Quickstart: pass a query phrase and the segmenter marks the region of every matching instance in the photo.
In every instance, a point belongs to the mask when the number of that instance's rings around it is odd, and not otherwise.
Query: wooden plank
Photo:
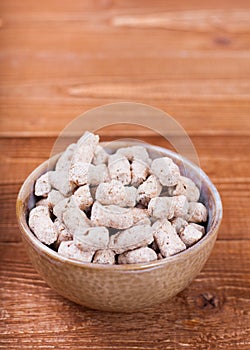
[[[60,2],[60,6],[58,6],[59,0],[45,0],[38,6],[31,0],[23,0],[22,3],[15,0],[8,0],[8,3],[2,3],[1,8],[3,13],[8,13],[12,14],[19,13],[22,15],[26,13],[45,14],[49,12],[54,15],[64,13],[68,14],[76,12],[86,11],[91,12],[103,11],[110,9],[129,12],[133,11],[143,13],[152,13],[152,10],[174,10],[197,9],[204,8],[204,4],[199,0],[190,0],[188,3],[181,0],[169,0],[167,3],[163,0],[144,0],[143,7],[140,0],[128,0],[125,2],[122,0],[116,0],[115,2],[109,1],[81,1],[83,0],[66,1]],[[249,8],[249,4],[248,0],[228,1],[220,1],[212,0],[206,3],[206,9],[214,9],[218,8],[227,9],[233,9],[238,8],[240,9]]]
[[[67,97],[67,102],[72,103],[77,97],[87,101],[94,99],[117,99],[122,98],[126,100],[146,99],[150,98],[155,101],[167,99],[170,100],[192,100],[195,95],[196,100],[206,100],[210,101],[215,100],[228,100],[228,99],[248,101],[249,97],[249,86],[250,84],[248,79],[219,79],[215,80],[199,79],[195,80],[187,79],[182,79],[181,84],[179,80],[153,81],[148,80],[140,81],[110,82],[91,83],[89,84],[80,80],[72,80],[68,81],[61,81],[61,90],[57,89],[59,82],[47,82],[37,87],[34,83],[23,84],[19,83],[10,84],[6,83],[1,93],[1,98],[7,104],[14,100],[18,103],[27,103],[28,101],[39,102],[46,101],[50,95],[54,102],[59,102]],[[224,84],[224,90],[220,89]]]
[[[135,349],[171,349],[175,348],[204,349],[238,349],[247,350],[250,344],[249,339],[249,304],[250,286],[249,281],[250,257],[249,242],[242,241],[228,242],[217,242],[205,267],[192,284],[175,298],[165,303],[134,314],[103,313],[90,310],[72,303],[59,296],[46,285],[36,273],[32,267],[24,251],[22,244],[0,244],[1,270],[0,279],[2,314],[0,349],[38,349],[44,348],[71,349],[75,348],[102,349],[107,350],[113,348],[130,350]]]
[[[56,58],[60,61],[64,60],[77,60],[77,55],[88,62],[88,58],[99,60],[107,58],[111,61],[117,58],[135,59],[135,65],[139,58],[157,58],[161,61],[165,60],[169,63],[174,57],[183,62],[192,58],[197,60],[198,65],[196,73],[204,61],[208,63],[209,55],[212,60],[221,60],[224,56],[226,60],[226,70],[230,63],[227,58],[244,60],[249,54],[247,50],[249,43],[249,25],[243,32],[231,31],[226,28],[214,28],[210,31],[201,32],[195,28],[191,27],[183,30],[179,30],[175,28],[141,28],[136,25],[132,28],[122,27],[111,21],[119,20],[119,17],[106,16],[94,19],[100,23],[98,29],[91,23],[87,23],[82,20],[54,21],[46,20],[42,17],[34,18],[30,24],[29,18],[33,16],[29,13],[25,22],[19,21],[11,23],[11,19],[2,22],[1,28],[5,54],[14,54],[17,60],[13,66],[18,68],[17,63],[22,63],[27,56],[37,57],[39,63],[43,58],[45,63]],[[125,71],[126,65],[119,67],[113,67],[115,73],[119,69]],[[100,42],[100,31],[108,39]],[[220,71],[211,65],[211,72]],[[21,48],[20,59],[15,54]],[[245,17],[249,16],[249,11],[244,11]],[[162,38],[162,30],[164,30],[164,42]],[[179,72],[172,72],[173,77]],[[66,49],[70,43],[70,51]],[[220,75],[223,76],[224,66]],[[195,72],[195,67],[189,67]],[[240,65],[237,70],[242,71]],[[142,65],[141,70],[147,67]],[[43,30],[43,35],[38,34]],[[234,76],[236,71],[231,71]],[[198,11],[197,16],[201,16]],[[82,16],[77,13],[77,17]],[[148,35],[144,35],[146,30]],[[18,31],[19,36],[15,36]],[[147,50],[150,46],[152,50]],[[2,53],[1,57],[6,57]],[[95,69],[95,74],[99,73]],[[88,14],[84,15],[88,18]]]
[[[206,16],[217,19],[221,24],[211,32],[200,32],[196,27],[185,30],[177,30],[171,27],[162,32],[162,28],[150,27],[149,35],[144,35],[144,28],[139,28],[134,19],[140,22],[137,12],[132,16],[133,28],[127,28],[120,19],[127,16],[126,6],[106,4],[75,4],[75,9],[68,13],[68,6],[63,6],[54,17],[44,6],[39,12],[28,2],[20,6],[11,1],[9,8],[3,7],[6,18],[3,18],[2,29],[4,50],[1,55],[2,90],[1,94],[3,101],[1,109],[2,119],[2,134],[35,132],[38,134],[58,131],[74,116],[87,109],[104,103],[129,99],[153,104],[166,109],[177,118],[190,133],[199,132],[202,117],[203,133],[210,133],[216,130],[221,133],[249,131],[249,84],[247,79],[250,75],[249,64],[249,28],[242,33],[224,33],[224,25],[235,23],[229,20],[230,15],[240,25],[248,25],[248,12],[242,9],[237,11],[211,10]],[[185,11],[186,6],[182,4],[176,5],[178,11],[173,12],[174,2],[166,6],[167,16],[164,20],[176,24],[176,16],[182,16],[181,24],[185,18],[199,27],[204,21],[195,8],[202,7],[199,2],[193,2],[193,11]],[[95,8],[100,10],[104,6],[112,9],[98,12],[100,19],[99,30],[89,22]],[[147,25],[152,15],[149,3],[145,13],[138,5],[132,5],[145,17]],[[158,19],[162,16],[163,3],[159,2],[154,9]],[[225,3],[222,8],[233,8],[232,4]],[[100,28],[106,40],[100,40]],[[162,33],[167,45],[162,45]],[[54,6],[50,5],[52,14]],[[243,7],[248,3],[242,2]],[[65,35],[60,34],[65,30]]]
[[[1,105],[0,110],[1,116],[0,131],[0,135],[13,136],[57,136],[62,129],[76,117],[92,108],[98,107],[103,104],[115,102],[113,99],[102,100],[98,99],[85,103],[81,98],[76,99],[70,104],[66,99],[60,102],[48,98],[46,101],[32,101],[20,102],[10,101]],[[167,101],[164,103],[160,101],[146,100],[143,99],[139,102],[150,104],[165,111],[174,117],[176,121],[180,123],[190,136],[195,135],[249,135],[250,125],[249,113],[250,107],[249,102],[245,101],[213,101],[213,103],[202,101],[197,102],[193,101]],[[118,132],[119,135],[127,136],[127,127],[122,135],[119,126],[110,129],[109,133],[114,135]],[[137,133],[142,134],[140,129],[134,127],[129,129],[133,132],[133,137]],[[85,119],[86,129],[92,128],[91,120]],[[113,123],[117,122],[114,117]],[[153,133],[148,131],[149,136]],[[121,102],[120,98],[117,102]],[[144,129],[143,134],[146,134]]]
[[[115,8],[111,9],[106,8],[100,11],[88,11],[88,9],[82,9],[79,11],[57,11],[56,16],[51,12],[45,11],[37,12],[30,9],[25,11],[6,13],[3,9],[3,18],[10,21],[6,23],[17,24],[21,23],[30,25],[34,23],[39,25],[42,22],[54,23],[63,22],[81,22],[89,25],[95,23],[95,28],[105,25],[117,27],[132,27],[148,29],[157,28],[186,31],[184,30],[209,31],[227,29],[228,32],[245,32],[249,29],[248,12],[248,8],[243,9],[241,8],[226,9],[217,5],[216,8],[211,9],[207,8],[191,9],[192,8],[173,10],[167,8],[159,10],[156,6],[153,13],[147,9],[133,12],[133,13]]]
[[[250,138],[246,136],[223,137],[219,136],[193,136],[192,140],[198,154],[201,166],[208,175],[217,183],[223,183],[235,180],[244,183],[248,183],[250,176],[250,170],[249,166],[250,158]],[[35,167],[44,161],[50,156],[55,139],[46,137],[34,138],[4,138],[0,139],[0,147],[3,151],[1,155],[2,169],[0,176],[0,184],[21,183]],[[162,137],[149,137],[142,134],[140,136],[131,134],[136,139],[171,149],[174,148]],[[104,129],[100,131],[101,139],[109,141],[126,137],[123,133],[120,136],[118,129]],[[127,133],[126,136],[131,135]]]

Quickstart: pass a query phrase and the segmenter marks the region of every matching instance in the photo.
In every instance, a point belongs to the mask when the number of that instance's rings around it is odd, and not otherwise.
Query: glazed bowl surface
[[[47,283],[51,287],[64,297],[81,305],[98,310],[122,312],[131,312],[163,302],[176,295],[188,286],[201,270],[208,258],[215,243],[222,216],[222,203],[218,192],[206,174],[197,166],[186,159],[171,151],[160,147],[145,144],[151,157],[168,156],[179,166],[182,174],[190,178],[200,187],[201,193],[200,201],[204,203],[208,210],[208,221],[205,236],[193,246],[174,256],[148,263],[120,265],[104,265],[81,262],[63,257],[39,241],[28,227],[27,220],[29,211],[35,204],[35,198],[33,193],[35,181],[40,175],[53,168],[60,155],[54,156],[40,165],[27,177],[20,190],[17,200],[17,218],[24,245],[33,265],[37,271]],[[120,147],[133,145],[135,143],[112,142],[112,151]]]

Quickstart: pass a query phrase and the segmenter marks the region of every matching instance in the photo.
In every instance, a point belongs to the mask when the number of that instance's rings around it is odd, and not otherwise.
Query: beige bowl
[[[35,180],[49,168],[53,169],[59,155],[55,156],[38,167],[29,175],[19,192],[17,200],[17,218],[24,244],[33,265],[46,282],[61,295],[79,304],[98,310],[130,312],[163,302],[174,296],[188,286],[201,270],[208,258],[215,242],[222,217],[222,206],[220,197],[216,189],[207,176],[201,169],[189,161],[168,150],[154,146],[146,146],[152,157],[163,155],[170,157],[180,167],[182,174],[191,178],[201,188],[201,201],[207,206],[209,215],[206,235],[197,243],[185,251],[174,256],[153,262],[127,265],[101,265],[76,261],[63,257],[39,241],[30,230],[27,224],[28,211],[34,206],[34,197],[33,192]],[[114,149],[130,144],[119,143],[113,143]]]

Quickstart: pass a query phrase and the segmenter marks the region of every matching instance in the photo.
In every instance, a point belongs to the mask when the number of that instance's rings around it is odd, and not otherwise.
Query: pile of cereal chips
[[[29,216],[29,226],[37,238],[64,257],[81,261],[103,264],[120,264],[143,263],[165,258],[180,253],[200,240],[205,233],[205,224],[207,220],[207,209],[202,203],[198,202],[201,192],[191,179],[181,176],[178,166],[169,157],[160,157],[153,160],[149,157],[146,147],[139,145],[120,148],[113,154],[108,154],[104,148],[99,144],[99,136],[86,131],[76,144],[71,144],[59,158],[53,171],[49,171],[38,178],[35,185],[36,207],[31,210]]]

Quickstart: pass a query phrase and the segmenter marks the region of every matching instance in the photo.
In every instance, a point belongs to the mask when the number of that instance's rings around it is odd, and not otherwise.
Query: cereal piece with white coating
[[[35,195],[38,196],[47,197],[50,191],[51,191],[50,174],[52,172],[47,172],[39,177],[36,181],[35,186]]]
[[[177,217],[185,217],[187,214],[189,208],[189,204],[186,197],[183,195],[178,195],[180,196],[176,196],[172,197],[172,203],[174,210],[174,216]]]
[[[71,164],[72,157],[76,147],[76,144],[70,144],[67,148],[62,154],[58,160],[56,164],[55,170],[58,171],[69,171]]]
[[[158,219],[165,218],[170,219],[174,217],[174,209],[172,203],[172,198],[166,197],[156,197],[151,199],[148,205],[148,211],[151,216]]]
[[[105,164],[107,163],[109,156],[109,155],[102,146],[99,145],[98,144],[94,153],[93,162],[94,165]]]
[[[190,225],[186,226],[187,227],[182,228],[179,234],[179,235],[181,239],[185,244],[188,247],[194,244],[199,241],[202,237],[202,235],[203,235],[201,231],[196,229],[194,226]]]
[[[138,225],[145,224],[150,225],[151,223],[150,219],[149,218],[148,210],[147,209],[135,208],[131,208],[131,212],[133,219],[133,225]]]
[[[47,199],[49,208],[51,209],[59,202],[65,198],[61,193],[57,190],[52,189],[51,192],[49,192]]]
[[[85,132],[83,136],[79,139],[77,143],[71,159],[71,165],[69,171],[69,180],[73,183],[79,185],[83,185],[88,183],[88,164],[90,164],[94,156],[95,151],[99,141],[99,136],[93,134],[89,132]]]
[[[188,201],[191,202],[197,202],[199,199],[200,195],[200,191],[193,181],[189,178],[182,176],[181,176],[176,186],[168,189],[168,192],[170,196],[183,195],[185,195]]]
[[[115,253],[110,249],[103,249],[105,250],[100,250],[96,251],[96,252],[93,259],[93,263],[104,264],[111,264],[111,265],[115,264]]]
[[[140,161],[149,165],[151,164],[151,160],[145,147],[136,145],[137,146],[134,146],[119,148],[116,153],[117,155],[121,155],[125,157],[130,161],[136,160],[140,160]]]
[[[109,246],[109,248],[113,250],[116,254],[120,254],[128,250],[132,250],[137,248],[146,246],[152,243],[153,241],[153,234],[152,227],[148,225],[142,225],[138,226],[135,226],[123,231],[121,231],[115,234],[110,237]]]
[[[87,251],[90,250],[95,250],[106,249],[108,248],[109,240],[109,232],[107,228],[105,227],[100,226],[94,227],[86,227],[80,226],[82,227],[78,227],[77,231],[74,232],[73,239],[76,245],[83,250]]]
[[[49,210],[47,207],[43,206],[39,206],[34,208],[30,211],[29,218],[29,225],[31,229],[39,240],[44,243],[48,245],[52,244],[53,243],[57,240],[58,234],[54,227],[53,221],[51,220]]]
[[[146,247],[142,247],[134,250],[128,251],[118,256],[118,264],[132,264],[148,262],[152,261],[157,260],[157,255],[153,249]]]
[[[74,187],[75,187],[74,184],[71,183],[69,178],[69,174],[67,170],[63,170],[59,171],[53,171],[49,172],[49,179],[51,184],[53,188],[59,191],[63,196],[67,197],[71,195],[72,195]]]
[[[132,207],[135,205],[136,201],[136,189],[133,187],[125,187],[121,182],[116,180],[112,180],[111,182],[107,183],[101,183],[97,188],[96,195],[96,200],[100,202],[101,204],[106,205],[117,205],[123,207]]]
[[[171,219],[174,217],[183,216],[184,218],[187,214],[188,210],[188,203],[186,197],[182,195],[178,196],[172,197],[156,197],[151,199],[148,206],[148,210],[150,215],[158,219],[162,219],[164,218]]]
[[[138,202],[146,206],[152,198],[157,197],[160,195],[162,188],[162,187],[158,179],[155,175],[150,175],[145,182],[144,182],[138,187],[137,192],[137,202]]]
[[[88,184],[92,186],[96,186],[104,182],[110,181],[110,177],[107,166],[104,164],[100,164],[95,166],[91,164],[88,175]]]
[[[69,232],[71,232],[73,236],[74,236],[83,231],[83,229],[87,228],[91,226],[91,222],[83,211],[79,209],[80,208],[76,205],[77,204],[73,205],[70,203],[68,207],[66,209],[62,214],[62,221],[65,225]]]
[[[188,225],[188,222],[184,219],[180,217],[176,217],[178,218],[174,218],[171,222],[172,226],[175,228],[177,233],[179,233],[181,229]]]
[[[91,185],[97,185],[101,183],[109,180],[109,177],[108,170],[105,164],[94,165],[89,163],[78,162],[71,166],[69,174],[70,180],[73,183],[79,186],[88,184]]]
[[[180,171],[177,165],[173,162],[171,158],[165,157],[160,157],[162,158],[157,158],[152,161],[151,167],[152,173],[158,177],[160,182],[163,186],[172,186],[177,185],[177,184],[180,179]]]
[[[133,224],[133,218],[132,209],[128,208],[124,208],[114,205],[110,205],[104,206],[100,203],[97,201],[93,204],[91,214],[91,221],[94,225],[99,226],[103,226],[120,229],[125,229],[131,227]]]
[[[62,216],[64,212],[68,206],[69,202],[70,202],[70,198],[64,198],[64,199],[60,201],[54,206],[52,212],[53,210],[53,214],[59,219],[62,220]]]
[[[74,197],[75,201],[78,205],[81,210],[85,210],[90,207],[93,203],[93,199],[90,192],[90,188],[88,184],[87,184],[80,187],[75,191],[73,196],[71,197]]]
[[[136,205],[136,201],[137,189],[135,187],[131,186],[127,186],[125,187],[126,193],[126,200],[121,204],[125,207],[134,207]]]
[[[149,174],[150,169],[148,164],[139,159],[134,159],[131,164],[131,184],[136,187],[137,187],[144,182]]]
[[[134,226],[145,225],[149,225],[150,227],[151,223],[151,219],[150,221],[149,217],[145,217],[147,218],[144,218],[138,221],[134,222]]]
[[[152,225],[154,238],[161,253],[163,257],[168,257],[176,254],[186,249],[186,247],[176,232],[176,231],[169,221],[165,219],[157,221],[153,226]]]
[[[92,165],[89,163],[86,162],[82,162],[78,161],[80,162],[76,162],[70,166],[69,175],[70,182],[79,186],[83,185],[88,184],[88,177],[89,169]]]
[[[147,177],[149,173],[150,169],[150,165],[152,161],[149,156],[147,151],[145,147],[141,146],[130,146],[132,147],[127,147],[121,148],[117,150],[116,155],[124,156],[127,160],[131,162],[131,184],[136,187],[138,187]]]
[[[207,220],[207,210],[205,206],[201,203],[194,202],[190,202],[189,205],[187,216],[187,220],[190,222],[198,223],[201,222],[206,222]]]
[[[117,154],[114,154],[109,157],[108,166],[109,173],[112,180],[117,180],[121,182],[122,182],[122,184],[126,185],[130,184],[131,180],[131,175],[130,164],[127,158],[121,155]]]
[[[94,251],[84,251],[79,248],[75,245],[74,241],[65,241],[61,242],[59,247],[58,249],[58,253],[63,256],[67,258],[69,258],[84,262],[91,262],[94,254]]]
[[[170,228],[171,223],[168,219],[164,218],[165,219],[160,219],[154,222],[154,225],[153,223],[152,227],[154,231],[161,229],[166,229]]]
[[[54,228],[58,234],[58,235],[57,239],[55,243],[55,246],[57,249],[62,241],[66,241],[73,240],[73,236],[72,235],[67,229],[63,223],[58,219],[57,218],[54,222]]]
[[[194,223],[189,223],[189,225],[200,231],[202,234],[203,236],[205,233],[205,227],[201,225]]]
[[[77,143],[72,157],[71,164],[73,167],[76,163],[80,162],[85,163],[91,163],[91,162],[93,158],[99,141],[99,136],[87,131],[86,131],[83,136],[79,139]]]

